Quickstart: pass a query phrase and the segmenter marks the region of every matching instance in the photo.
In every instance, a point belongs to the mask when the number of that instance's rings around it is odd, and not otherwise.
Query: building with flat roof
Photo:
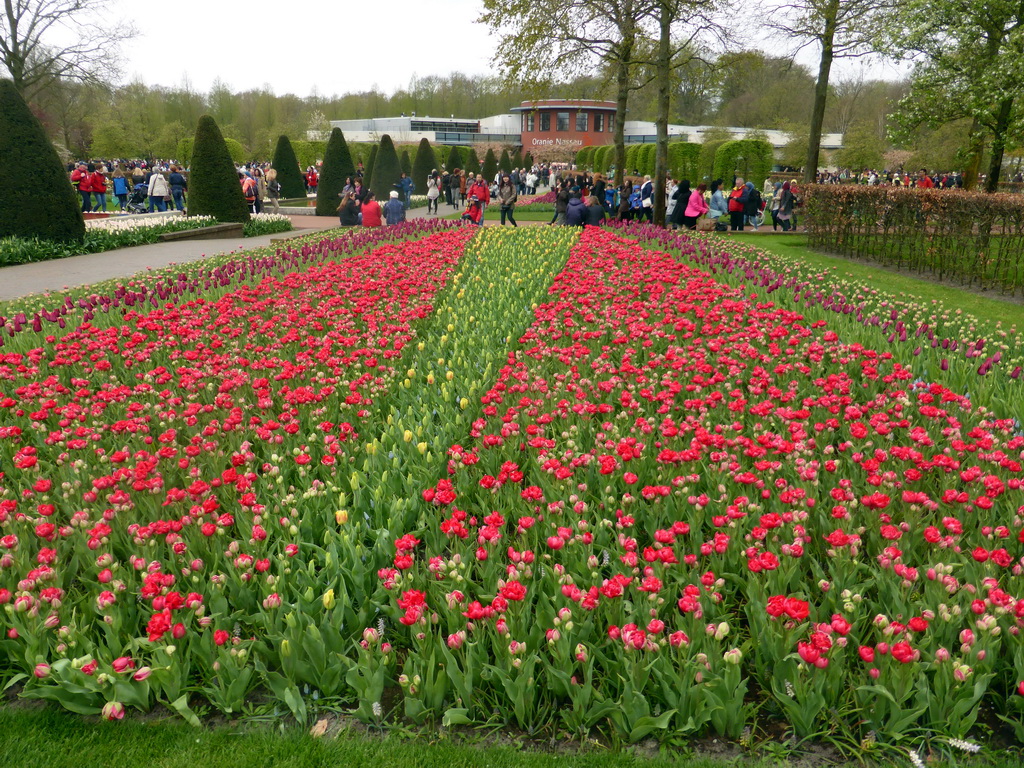
[[[550,148],[563,149],[571,153],[587,147],[613,144],[615,125],[615,102],[583,99],[545,99],[523,102],[508,113],[477,119],[404,114],[397,117],[331,121],[331,126],[341,128],[348,141],[377,142],[387,133],[395,143],[417,144],[424,137],[432,143],[446,145],[471,145],[477,143],[490,143],[520,146],[526,151]],[[763,134],[777,151],[785,146],[792,136],[789,132],[778,130],[757,130],[752,128],[670,125],[668,129],[669,140],[703,143],[706,132],[726,130],[734,139],[742,139],[752,133]],[[649,121],[626,121],[623,127],[626,143],[654,143],[656,139],[656,124]],[[822,134],[822,150],[831,151],[842,148],[843,134]]]
[[[540,101],[525,102],[510,111],[520,114],[520,126],[521,144],[525,150],[553,147],[563,147],[572,151],[588,146],[613,144],[616,104],[608,101],[549,99]]]

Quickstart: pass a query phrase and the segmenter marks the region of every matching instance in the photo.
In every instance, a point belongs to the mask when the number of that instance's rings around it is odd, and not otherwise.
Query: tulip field
[[[0,322],[0,686],[110,720],[162,705],[193,723],[270,700],[302,723],[324,708],[345,709],[366,723],[493,724],[531,735],[595,736],[615,743],[708,737],[741,740],[772,733],[890,754],[974,746],[981,737],[1024,742],[1024,441],[1019,350],[1013,328],[984,336],[958,314],[783,272],[748,247],[641,227],[481,229],[431,221],[373,235],[355,232],[208,270],[158,277],[105,294],[83,294]]]

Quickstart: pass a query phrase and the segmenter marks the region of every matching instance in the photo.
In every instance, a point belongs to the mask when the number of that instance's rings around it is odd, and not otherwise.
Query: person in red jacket
[[[307,192],[310,194],[316,194],[318,189],[318,174],[316,170],[313,166],[309,166],[305,175],[307,188]]]
[[[91,211],[91,199],[92,183],[90,174],[85,163],[79,163],[75,170],[71,173],[71,181],[76,187],[82,199],[82,212],[85,213]]]
[[[479,225],[483,226],[483,214],[485,213],[487,205],[491,201],[490,190],[481,173],[477,174],[475,182],[467,189],[467,198],[476,197],[480,204],[480,209],[481,213]]]
[[[95,212],[106,212],[106,204],[107,179],[101,166],[90,173],[89,180],[92,193],[95,201],[95,206],[91,209]]]
[[[382,216],[380,204],[376,200],[373,192],[369,191],[361,207],[362,217],[362,226],[367,227],[382,227]]]
[[[933,181],[929,176],[925,168],[921,168],[916,182],[917,188],[924,189],[929,189],[934,188],[935,185]]]

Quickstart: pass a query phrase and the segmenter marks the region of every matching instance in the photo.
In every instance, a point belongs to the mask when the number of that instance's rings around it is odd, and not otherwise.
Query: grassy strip
[[[0,760],[6,768],[77,768],[85,763],[110,768],[191,768],[202,763],[227,768],[265,765],[277,768],[315,768],[319,766],[399,765],[420,768],[654,768],[765,768],[769,766],[810,765],[800,754],[774,743],[759,756],[751,754],[730,758],[705,757],[670,752],[647,758],[631,752],[612,753],[594,748],[579,752],[530,752],[511,738],[508,746],[487,746],[471,743],[453,743],[440,733],[430,739],[414,733],[410,739],[395,735],[375,739],[344,730],[334,739],[313,738],[306,730],[293,727],[261,730],[226,727],[196,729],[178,720],[104,723],[51,709],[22,711],[0,709]],[[943,761],[929,762],[931,767],[1016,768],[1022,759],[1018,755],[1004,753],[997,756],[981,756],[952,763]]]
[[[884,290],[889,293],[904,294],[926,303],[939,301],[951,307],[967,307],[978,320],[994,327],[1001,322],[1004,327],[1015,325],[1024,329],[1024,303],[982,295],[956,286],[911,276],[906,270],[899,271],[877,264],[868,264],[810,250],[806,234],[762,236],[736,233],[717,237],[747,244],[797,262],[806,267],[826,272],[833,271],[841,277],[874,282],[884,281]]]

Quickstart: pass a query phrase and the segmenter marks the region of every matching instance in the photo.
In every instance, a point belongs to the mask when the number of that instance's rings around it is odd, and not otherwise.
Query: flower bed
[[[19,333],[2,361],[0,539],[0,677],[25,676],[23,693],[112,718],[162,702],[194,721],[197,705],[237,714],[253,688],[261,687],[302,720],[317,699],[343,702],[367,723],[398,718],[454,724],[502,720],[531,733],[602,733],[624,742],[710,735],[732,738],[761,725],[877,750],[944,749],[971,735],[982,705],[1024,737],[1024,653],[1020,653],[1024,436],[1012,413],[991,412],[938,381],[920,379],[905,347],[878,350],[853,338],[849,312],[811,318],[750,288],[786,279],[714,254],[705,241],[674,236],[672,254],[605,230],[453,228],[329,263],[301,264],[213,295],[168,294],[49,339]],[[722,280],[692,265],[691,258],[720,271]]]
[[[158,242],[161,234],[204,228],[219,223],[213,216],[168,216],[159,218],[112,217],[87,221],[84,240],[79,243],[56,243],[44,240],[8,237],[0,240],[0,266],[38,262]],[[244,228],[245,237],[289,231],[293,228],[289,218],[281,215],[261,213],[252,216]]]

